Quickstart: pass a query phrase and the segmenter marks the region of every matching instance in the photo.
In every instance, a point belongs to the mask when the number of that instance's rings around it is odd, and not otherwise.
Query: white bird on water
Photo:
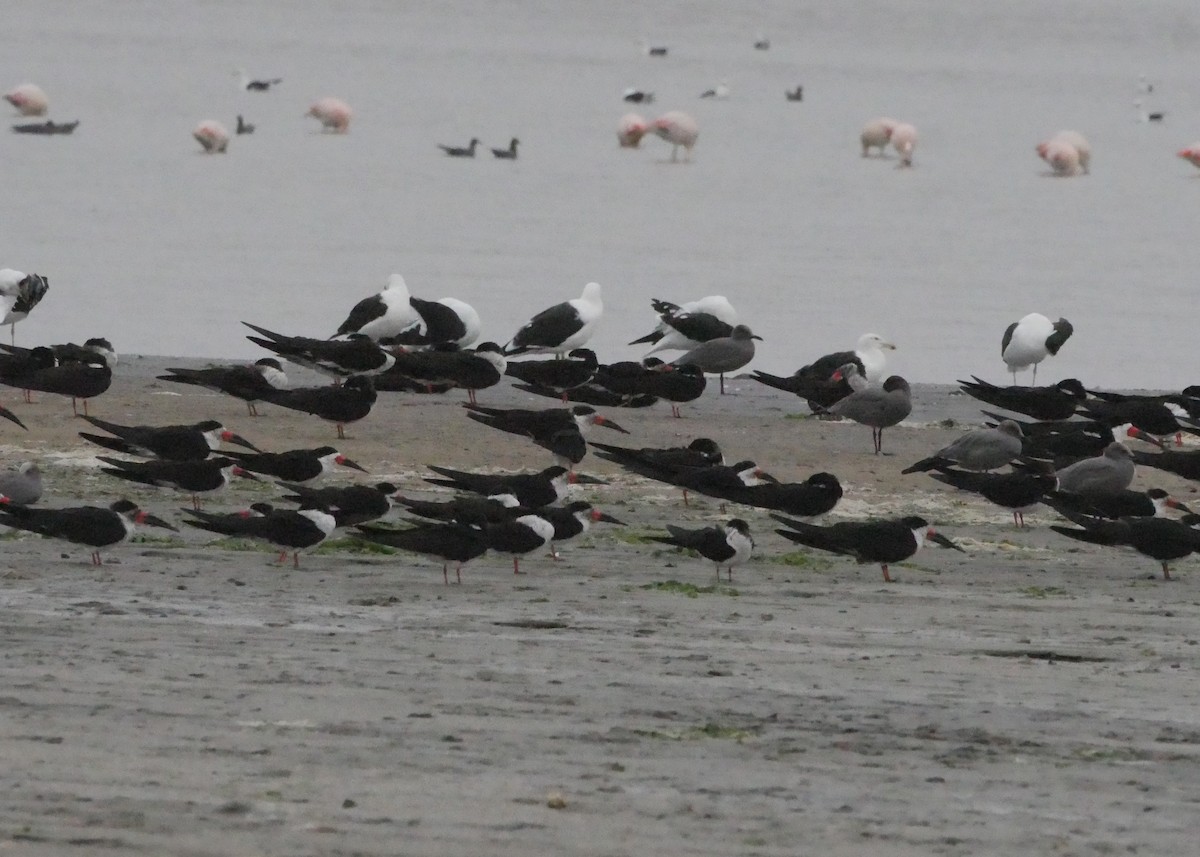
[[[690,162],[692,150],[698,138],[698,126],[692,116],[680,111],[670,111],[657,118],[652,125],[652,129],[656,135],[673,145],[671,158],[672,162],[676,162],[678,149],[682,146],[685,151],[685,160]]]
[[[893,130],[898,123],[894,120],[886,117],[879,117],[866,123],[860,133],[860,140],[862,148],[862,157],[868,157],[872,148],[877,148],[879,157],[883,157],[887,146],[890,141]]]
[[[628,113],[621,117],[617,126],[617,139],[621,148],[637,148],[642,138],[649,129],[647,121],[637,113]]]
[[[223,124],[216,120],[203,120],[193,130],[192,135],[201,146],[204,152],[209,154],[226,152],[229,140],[229,132]]]
[[[347,133],[352,114],[350,107],[342,100],[331,97],[324,97],[313,103],[309,108],[305,115],[319,120],[324,130],[334,133]]]
[[[892,128],[890,139],[891,144],[900,156],[900,167],[912,167],[913,156],[918,137],[916,128],[908,123],[898,123]]]
[[[3,96],[22,116],[42,116],[48,111],[48,99],[44,91],[37,84],[27,83],[16,86]]]

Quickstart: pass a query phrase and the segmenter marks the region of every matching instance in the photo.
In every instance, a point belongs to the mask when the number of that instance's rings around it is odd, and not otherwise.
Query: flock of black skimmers
[[[215,419],[188,425],[122,425],[87,413],[87,402],[108,390],[118,358],[107,339],[28,348],[0,344],[0,385],[70,397],[83,403],[81,438],[104,449],[101,472],[116,480],[173,489],[191,498],[185,524],[221,535],[264,540],[299,567],[299,553],[319,546],[339,528],[351,528],[356,538],[442,559],[444,575],[489,551],[510,556],[518,574],[521,556],[583,534],[594,522],[625,523],[568,494],[569,486],[599,481],[575,470],[589,452],[635,475],[679,488],[683,504],[695,493],[769,514],[783,539],[881,566],[884,580],[891,582],[889,566],[911,558],[926,543],[962,550],[919,516],[816,524],[842,500],[843,486],[831,472],[814,473],[802,482],[782,483],[750,458],[729,463],[716,442],[704,437],[674,448],[622,446],[587,438],[593,426],[629,433],[601,409],[646,408],[665,400],[674,416],[705,393],[709,376],[723,377],[750,364],[758,339],[723,295],[677,304],[655,298],[653,328],[629,344],[649,346],[644,359],[605,364],[586,346],[604,312],[601,285],[588,282],[580,295],[534,314],[506,343],[480,342],[480,314],[459,299],[426,300],[411,295],[402,276],[392,275],[384,289],[354,305],[341,325],[327,338],[280,333],[246,321],[248,339],[272,354],[253,363],[170,369],[160,380],[214,390],[244,401],[252,418],[260,403],[308,413],[335,424],[341,440],[345,426],[368,417],[381,393],[435,394],[465,390],[465,418],[546,450],[555,463],[535,472],[506,475],[472,473],[437,464],[425,482],[455,490],[453,500],[433,501],[407,497],[394,483],[315,485],[327,473],[366,470],[332,446],[266,452]],[[1200,517],[1161,489],[1129,490],[1138,464],[1200,480],[1200,452],[1173,449],[1184,433],[1200,434],[1200,387],[1151,396],[1089,390],[1075,378],[1044,386],[1017,386],[1017,373],[1036,369],[1069,341],[1072,324],[1033,313],[1006,327],[999,352],[1015,383],[1001,387],[974,376],[960,390],[988,405],[986,424],[903,469],[980,496],[1011,513],[1018,529],[1031,509],[1044,504],[1065,520],[1051,529],[1071,539],[1129,548],[1158,561],[1167,580],[1172,562],[1200,549]],[[852,350],[825,355],[783,377],[754,371],[750,378],[804,399],[816,417],[849,420],[871,428],[873,453],[883,455],[883,432],[910,416],[913,392],[904,377],[885,374],[890,341],[865,333]],[[89,546],[98,565],[101,551],[128,539],[138,524],[175,530],[175,526],[123,499],[106,507],[39,507],[43,479],[35,462],[0,476],[0,524]],[[652,540],[695,551],[729,574],[753,553],[754,541],[745,517],[694,530],[674,526]],[[237,479],[274,480],[288,509],[263,503],[230,514],[205,511],[202,500]],[[15,326],[49,293],[48,278],[7,269],[0,271],[3,323]],[[476,397],[506,377],[522,391],[555,401],[541,410],[482,406]],[[330,377],[328,385],[292,387],[283,367],[290,362]],[[404,509],[409,525],[399,528],[378,522],[395,507]],[[0,407],[0,416],[24,427],[16,413]],[[677,351],[670,363],[653,355]]]

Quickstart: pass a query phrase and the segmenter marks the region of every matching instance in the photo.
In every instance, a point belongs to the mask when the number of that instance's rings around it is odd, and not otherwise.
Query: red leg
[[[299,552],[295,551],[293,554],[293,560],[294,568],[299,569]]]
[[[887,564],[882,564],[882,568],[883,576],[884,581],[889,583],[894,582],[890,576],[888,566]]]
[[[514,555],[513,562],[514,574],[520,574],[519,565],[519,558]]]

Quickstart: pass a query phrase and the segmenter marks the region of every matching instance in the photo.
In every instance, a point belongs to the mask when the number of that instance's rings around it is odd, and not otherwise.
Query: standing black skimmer
[[[968,432],[934,454],[901,471],[906,474],[944,468],[954,464],[964,469],[974,471],[989,471],[1002,467],[1021,455],[1023,446],[1023,433],[1016,421],[1004,420],[997,427],[976,429]]]
[[[252,134],[256,129],[254,124],[246,122],[241,114],[237,114],[236,133],[238,135]]]
[[[1134,457],[1129,448],[1122,443],[1114,441],[1107,446],[1102,455],[1085,459],[1055,472],[1058,490],[1079,495],[1085,498],[1109,496],[1125,490],[1131,484],[1135,471]]]
[[[551,544],[556,530],[552,523],[536,514],[527,514],[510,521],[495,523],[489,523],[484,526],[484,536],[490,549],[498,553],[512,555],[514,574],[521,574],[518,558],[540,548]]]
[[[528,360],[519,362],[511,361],[506,362],[505,374],[519,379],[533,385],[557,390],[561,396],[566,391],[580,386],[590,381],[596,373],[599,365],[596,355],[591,349],[577,348],[568,353],[567,359]]]
[[[978,494],[992,503],[1008,510],[1012,513],[1015,527],[1025,527],[1024,514],[1031,511],[1039,504],[1046,493],[1054,490],[1055,480],[1052,474],[1027,471],[1000,474],[970,472],[947,468],[930,474],[933,479],[956,488]]]
[[[563,507],[544,507],[533,513],[550,523],[554,530],[550,545],[551,555],[555,560],[560,557],[553,543],[569,540],[585,533],[589,530],[592,523],[603,522],[624,526],[623,522],[593,507],[591,503],[583,501],[575,501]]]
[[[618,464],[632,473],[681,488],[685,504],[689,504],[687,492],[691,491],[724,500],[748,486],[778,481],[760,468],[754,461],[746,460],[730,465],[713,463],[696,467],[671,465],[662,459],[643,457],[642,451],[598,443],[594,443],[598,456]]]
[[[1195,481],[1200,480],[1200,451],[1188,451],[1164,450],[1158,453],[1150,453],[1138,451],[1133,452],[1133,459],[1136,464],[1147,466],[1178,475],[1186,479]]]
[[[593,334],[596,325],[603,313],[600,284],[591,281],[584,288],[581,297],[557,304],[537,314],[520,329],[504,349],[506,356],[528,352],[551,352],[561,355],[586,344]]]
[[[238,398],[246,402],[249,416],[254,417],[258,416],[255,403],[263,399],[264,394],[289,387],[287,377],[279,360],[275,358],[263,358],[250,365],[240,364],[193,369],[183,368],[168,368],[169,375],[158,375],[157,379],[198,386]]]
[[[773,519],[786,525],[789,529],[776,529],[777,533],[794,542],[825,551],[851,556],[861,563],[880,563],[885,582],[894,582],[889,573],[889,565],[910,559],[928,541],[949,548],[962,551],[960,547],[934,530],[925,519],[917,516],[907,516],[900,519],[859,522],[841,522],[826,526],[818,526],[772,514]]]
[[[1147,434],[1157,437],[1177,436],[1183,431],[1199,433],[1190,426],[1182,425],[1163,399],[1172,397],[1133,397],[1119,400],[1091,399],[1080,405],[1080,413],[1088,418],[1110,427],[1115,427],[1128,424]]]
[[[1075,414],[1077,407],[1087,399],[1087,392],[1080,381],[1073,378],[1065,379],[1053,385],[1040,387],[993,385],[973,375],[973,382],[959,381],[962,390],[976,399],[1004,409],[1029,416],[1037,420],[1066,420]]]
[[[398,495],[395,500],[408,513],[424,518],[445,522],[455,521],[476,524],[484,522],[497,523],[513,519],[523,514],[529,514],[535,510],[519,505],[514,494],[498,494],[490,496],[461,495],[447,501],[420,500]],[[537,515],[547,507],[543,506],[536,510]]]
[[[240,467],[234,459],[226,457],[209,458],[201,461],[174,461],[159,459],[137,462],[131,462],[99,455],[98,460],[109,466],[101,468],[102,472],[130,481],[161,487],[171,487],[190,493],[194,509],[200,509],[200,495],[223,489],[234,475],[255,480],[254,476]]]
[[[690,350],[710,340],[730,336],[738,319],[738,313],[725,296],[713,295],[679,305],[660,299],[651,299],[652,307],[659,315],[659,322],[650,333],[633,341],[629,345],[650,344],[654,345],[647,355],[663,350]]]
[[[586,442],[583,436],[583,430],[595,424],[626,434],[630,433],[609,418],[598,413],[591,406],[577,405],[567,408],[557,408],[541,410],[499,409],[467,404],[468,416],[477,422],[509,433],[529,437],[534,443],[577,465],[586,454]]]
[[[461,585],[461,571],[462,565],[484,554],[489,547],[482,528],[456,522],[418,526],[403,530],[379,527],[359,527],[358,537],[405,551],[437,557],[443,561],[444,582],[448,585],[448,563],[456,562],[456,579]]]
[[[589,383],[560,392],[554,388],[531,384],[518,383],[513,385],[514,389],[566,403],[584,404],[596,407],[644,408],[654,405],[658,400],[656,396],[619,394],[594,383]]]
[[[737,518],[729,520],[725,525],[691,530],[668,524],[669,537],[650,537],[653,541],[693,550],[714,563],[719,580],[721,566],[727,567],[728,578],[731,582],[733,567],[745,563],[750,557],[755,546],[746,521]]]
[[[139,509],[137,505],[127,500],[119,500],[107,508],[88,506],[54,509],[39,509],[16,505],[0,505],[0,524],[92,547],[91,560],[94,565],[101,565],[100,551],[126,541],[133,535],[136,525],[142,524],[177,531],[175,527],[163,520]]]
[[[614,372],[616,365],[599,367],[594,380],[601,387],[626,396],[660,398],[671,403],[672,417],[681,417],[679,405],[699,398],[706,388],[707,381],[701,368],[692,364],[677,366],[670,364],[659,364],[652,367],[629,363],[629,367],[638,367],[631,371]]]
[[[185,518],[184,522],[194,527],[227,536],[242,538],[251,538],[266,541],[280,551],[277,562],[282,563],[290,551],[293,555],[293,567],[299,569],[299,552],[317,547],[329,537],[336,527],[335,518],[325,510],[315,508],[296,510],[266,510],[264,514],[214,514],[197,511],[191,512],[192,518]]]
[[[15,470],[10,470],[0,474],[0,496],[6,498],[8,503],[22,506],[34,504],[41,498],[43,491],[43,484],[41,472],[36,463],[29,461],[23,463]]]
[[[681,468],[702,467],[725,464],[724,458],[718,444],[712,439],[702,437],[694,440],[685,447],[674,447],[662,448],[646,447],[639,449],[593,444],[613,455],[608,459],[621,464],[624,460],[639,461],[664,472],[673,472]]]
[[[547,468],[537,473],[506,474],[478,474],[432,465],[426,465],[442,478],[425,477],[427,483],[490,497],[509,494],[515,497],[520,505],[529,508],[537,508],[557,502],[565,498],[572,476],[565,467],[557,466]],[[596,483],[593,478],[575,474],[574,481]]]
[[[239,78],[240,88],[247,91],[264,92],[268,91],[271,87],[280,84],[283,78],[257,79],[252,79],[248,77],[245,71],[241,69],[236,69],[233,74]]]
[[[1048,356],[1056,355],[1062,346],[1073,333],[1073,326],[1064,317],[1055,322],[1038,313],[1031,313],[1008,326],[1002,338],[1001,355],[1013,376],[1015,385],[1016,373],[1032,366],[1033,380],[1036,384],[1037,365]]]
[[[322,374],[338,379],[353,375],[372,375],[386,371],[394,364],[395,358],[368,336],[361,334],[353,334],[346,340],[327,340],[279,334],[248,323],[242,323],[259,333],[263,337],[247,336],[249,340],[296,364],[310,368]]]
[[[332,514],[338,527],[354,526],[374,521],[386,515],[393,506],[397,487],[391,483],[384,482],[373,485],[356,485],[313,488],[294,483],[278,482],[279,486],[292,493],[284,496],[284,500],[297,503],[304,507],[326,509]]]
[[[426,389],[442,386],[467,389],[469,403],[476,403],[476,391],[497,385],[502,378],[508,363],[499,345],[493,342],[485,342],[473,350],[464,350],[451,346],[437,346],[430,350],[418,351],[392,350],[396,363],[389,371],[376,377],[376,389],[383,391],[409,391],[411,383]]]
[[[754,334],[748,326],[739,323],[729,336],[710,340],[699,345],[672,362],[677,367],[692,365],[709,374],[718,374],[720,379],[720,393],[725,394],[724,375],[742,368],[754,359],[755,351],[754,341],[763,339]]]
[[[882,431],[899,423],[911,413],[911,397],[909,383],[900,376],[893,375],[888,378],[881,387],[868,387],[854,392],[836,402],[828,408],[828,412],[871,427],[875,454],[882,453]],[[834,376],[838,378],[845,377],[846,372],[839,370]]]
[[[519,142],[518,138],[512,137],[508,147],[501,149],[492,147],[491,151],[495,158],[507,160],[516,160],[518,156],[517,154]]]
[[[387,285],[382,291],[355,304],[345,321],[338,328],[335,336],[360,333],[377,341],[400,335],[404,331],[420,323],[421,317],[412,305],[410,293],[403,277],[398,274],[391,274]]]
[[[13,343],[15,340],[15,324],[26,318],[35,306],[43,299],[49,287],[47,278],[37,274],[28,274],[12,269],[1,269],[0,274],[0,305],[5,311],[0,323],[9,325]]]
[[[447,156],[459,158],[474,158],[476,149],[481,141],[476,138],[472,138],[466,147],[456,147],[438,144],[438,146]]]
[[[224,442],[235,444],[258,452],[258,448],[240,436],[228,430],[219,421],[211,420],[188,425],[152,426],[125,426],[88,416],[83,416],[91,424],[109,433],[112,437],[79,432],[79,436],[105,448],[126,454],[178,461],[196,461],[205,459]]]
[[[766,481],[742,487],[735,487],[723,493],[722,497],[727,501],[775,511],[798,517],[816,517],[832,510],[843,497],[843,489],[836,476],[827,472],[819,472],[809,476],[805,481],[797,483],[785,483]]]
[[[1131,517],[1148,517],[1163,516],[1169,508],[1191,515],[1190,509],[1161,488],[1153,488],[1143,491],[1125,490],[1115,494],[1088,497],[1056,491],[1047,493],[1042,502],[1069,518],[1073,515],[1087,515],[1111,519]]]
[[[282,407],[311,414],[337,424],[337,438],[345,439],[344,426],[367,416],[375,403],[377,395],[371,378],[366,376],[351,376],[340,387],[323,387],[277,390],[264,395],[264,400]]]
[[[1080,525],[1080,529],[1055,525],[1050,528],[1061,534],[1080,541],[1113,546],[1127,545],[1142,554],[1160,562],[1164,580],[1170,580],[1169,561],[1182,558],[1200,549],[1200,530],[1180,521],[1159,517],[1126,517],[1115,521],[1083,515],[1071,515],[1071,520]]]
[[[276,453],[252,453],[228,452],[226,457],[233,458],[240,467],[257,474],[269,476],[289,482],[301,484],[307,483],[329,472],[336,465],[367,472],[363,467],[343,455],[330,445],[312,449],[299,449]]]
[[[112,383],[112,370],[101,355],[96,355],[94,363],[72,362],[58,363],[50,348],[41,347],[30,350],[30,360],[15,365],[7,361],[0,365],[0,383],[24,390],[27,400],[31,391],[47,392],[72,397],[73,414],[78,415],[76,400],[83,400],[84,415],[88,410],[87,400],[105,392]]]
[[[480,336],[482,323],[477,311],[470,305],[456,298],[446,297],[433,301],[410,296],[410,304],[419,317],[417,323],[401,333],[380,339],[380,345],[426,346],[453,345],[464,348],[475,342]]]
[[[847,378],[832,378],[843,365],[854,363],[859,373],[868,383],[875,384],[882,380],[886,365],[885,350],[895,350],[895,346],[877,334],[867,333],[859,338],[855,350],[831,353],[799,369],[791,377],[776,376],[757,371],[753,373],[753,378],[766,385],[792,393],[806,400],[813,411],[829,407],[854,391]]]

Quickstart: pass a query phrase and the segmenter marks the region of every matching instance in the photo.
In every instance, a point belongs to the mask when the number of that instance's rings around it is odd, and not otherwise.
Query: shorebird
[[[332,534],[336,526],[335,518],[323,509],[277,510],[268,508],[261,514],[212,514],[197,510],[188,513],[194,517],[184,519],[184,523],[194,527],[223,535],[240,538],[249,538],[266,541],[280,551],[277,562],[282,563],[290,552],[293,556],[293,567],[299,569],[299,552],[316,548]]]
[[[12,269],[0,269],[0,305],[5,311],[0,323],[10,325],[10,341],[15,343],[15,324],[19,321],[24,320],[45,296],[49,289],[48,278],[35,274],[28,274]]]
[[[1021,454],[1023,446],[1023,433],[1016,421],[1004,420],[996,428],[982,428],[968,432],[927,458],[923,459],[901,471],[905,474],[944,468],[953,464],[970,471],[990,471],[1004,466]]]
[[[85,415],[83,419],[113,436],[103,436],[79,431],[79,436],[100,446],[126,454],[178,461],[195,461],[207,459],[211,453],[219,449],[222,442],[231,443],[258,452],[258,448],[217,421],[211,420],[185,425],[151,426],[126,426]]]
[[[626,434],[630,433],[609,418],[584,405],[538,410],[488,408],[478,405],[466,404],[469,418],[489,427],[528,438],[538,445],[554,453],[560,459],[577,465],[586,454],[587,444],[582,432],[596,424]]]
[[[551,352],[561,355],[586,344],[593,334],[596,326],[603,313],[600,284],[591,281],[585,287],[580,297],[557,304],[538,313],[518,331],[504,349],[505,356],[530,352]]]
[[[54,509],[36,508],[10,504],[0,505],[0,524],[92,547],[91,560],[93,565],[101,565],[100,551],[127,541],[133,534],[137,525],[155,526],[177,532],[175,527],[158,517],[142,510],[130,500],[120,500],[107,507],[86,506]]]
[[[342,340],[324,339],[280,334],[247,322],[242,322],[261,336],[247,336],[248,340],[295,364],[306,367],[337,380],[352,375],[366,376],[384,372],[394,364],[395,358],[370,337],[361,333],[355,333]]]
[[[1054,490],[1055,480],[1052,474],[1022,471],[1010,473],[978,473],[947,468],[930,474],[933,479],[956,488],[978,494],[990,502],[1012,512],[1015,527],[1025,527],[1024,515],[1036,507],[1047,492]]]
[[[350,376],[341,386],[301,388],[274,391],[264,395],[264,400],[282,407],[311,414],[336,424],[338,439],[345,439],[345,425],[363,418],[369,414],[377,399],[377,393],[370,377],[361,375]]]
[[[1134,476],[1135,466],[1133,455],[1127,446],[1122,443],[1114,441],[1107,446],[1102,455],[1085,459],[1055,472],[1059,490],[1080,495],[1086,498],[1116,494],[1128,488]]]
[[[234,459],[242,469],[261,475],[270,476],[292,483],[306,483],[332,471],[334,467],[340,466],[366,473],[365,468],[350,459],[330,445],[311,449],[298,449],[277,453],[257,453],[227,452],[226,456]]]
[[[233,476],[257,480],[254,476],[240,467],[234,459],[226,457],[211,458],[200,460],[177,461],[161,459],[133,462],[98,455],[98,460],[108,466],[101,468],[102,472],[129,481],[160,487],[172,487],[191,494],[194,509],[200,509],[200,495],[214,492],[225,488]]]
[[[325,509],[333,516],[338,527],[354,526],[374,521],[386,515],[395,504],[397,486],[391,483],[383,482],[372,485],[353,485],[316,488],[289,482],[280,481],[275,484],[291,493],[283,496],[283,500],[296,503],[303,507]]]
[[[416,322],[398,334],[378,338],[383,345],[427,346],[450,345],[464,348],[475,342],[481,333],[482,324],[479,314],[470,304],[453,297],[446,297],[433,301],[410,296],[409,303],[416,316]]]
[[[650,333],[632,341],[629,345],[654,344],[647,356],[663,350],[690,350],[710,340],[730,336],[738,320],[737,312],[725,296],[713,295],[679,305],[659,299],[652,299],[651,303],[660,320]]]
[[[488,497],[500,495],[512,495],[522,507],[536,508],[558,502],[566,497],[569,484],[574,483],[603,484],[597,479],[580,474],[572,474],[563,466],[554,466],[535,473],[501,474],[479,474],[432,465],[427,465],[429,469],[438,474],[439,478],[425,477],[425,481],[431,484],[469,492]]]
[[[350,107],[345,102],[333,97],[324,97],[313,103],[309,108],[305,115],[319,120],[324,131],[335,133],[347,133],[352,114]]]
[[[508,363],[498,343],[484,342],[473,350],[464,350],[451,346],[438,346],[429,350],[409,352],[398,348],[391,351],[397,363],[389,370],[375,377],[376,390],[409,390],[412,384],[428,389],[444,385],[467,390],[469,403],[476,404],[476,391],[494,386],[501,381]]]
[[[1073,326],[1064,317],[1055,322],[1038,313],[1031,313],[1007,327],[1002,338],[1001,355],[1013,376],[1015,385],[1016,373],[1032,366],[1033,370],[1032,379],[1036,383],[1037,365],[1049,356],[1056,355],[1073,333]]]
[[[1074,528],[1055,525],[1050,527],[1053,531],[1077,540],[1103,545],[1132,547],[1137,552],[1156,560],[1160,563],[1164,580],[1171,580],[1169,562],[1187,556],[1200,549],[1200,530],[1184,522],[1158,517],[1127,517],[1114,521],[1083,515],[1070,515],[1071,520],[1081,528]]]
[[[1079,380],[1072,378],[1062,380],[1053,385],[1040,387],[994,385],[972,375],[973,382],[959,381],[962,391],[983,402],[1014,412],[1024,414],[1038,420],[1066,420],[1075,414],[1077,409],[1087,398],[1087,391]]]
[[[928,540],[940,546],[962,551],[960,547],[934,530],[926,519],[916,516],[908,516],[896,519],[860,522],[845,521],[822,527],[772,514],[773,519],[786,525],[787,529],[776,529],[776,533],[792,541],[817,549],[854,557],[860,563],[877,563],[881,565],[884,582],[894,582],[889,573],[889,565],[907,560],[917,553]]]
[[[591,380],[598,370],[598,361],[594,351],[584,348],[576,348],[569,352],[564,359],[530,360],[517,362],[509,360],[506,364],[505,374],[531,384],[556,390],[561,396],[566,391],[584,384]]]
[[[345,320],[339,326],[334,336],[360,333],[378,341],[397,336],[421,323],[422,317],[412,305],[410,293],[403,277],[399,274],[392,274],[383,290],[356,303]]]
[[[202,387],[241,399],[246,402],[249,416],[258,417],[256,403],[263,400],[264,394],[288,387],[288,379],[279,360],[275,358],[263,358],[252,364],[237,364],[196,369],[186,368],[168,368],[168,374],[155,376],[160,380]]]
[[[812,410],[826,409],[855,390],[850,384],[855,376],[844,376],[832,381],[835,372],[844,365],[852,363],[858,368],[858,375],[871,384],[882,382],[887,361],[885,350],[895,350],[896,346],[874,333],[866,333],[860,337],[854,350],[827,354],[810,364],[803,366],[790,376],[777,376],[758,371],[751,375],[754,379],[769,386],[792,393],[806,400]]]
[[[699,529],[687,529],[672,525],[667,525],[669,536],[650,536],[652,541],[695,551],[713,563],[719,580],[721,567],[727,568],[728,579],[732,581],[733,568],[748,561],[755,546],[746,521],[734,517],[725,524]]]
[[[461,573],[462,565],[484,554],[489,547],[482,528],[457,522],[421,525],[403,530],[379,527],[359,526],[356,536],[365,540],[410,552],[437,557],[443,561],[444,582],[448,585],[448,563],[456,562],[456,579],[461,585]]]

